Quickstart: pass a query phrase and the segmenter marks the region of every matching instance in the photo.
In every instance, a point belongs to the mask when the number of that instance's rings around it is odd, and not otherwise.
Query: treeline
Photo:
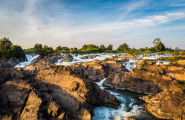
[[[100,46],[92,44],[86,45],[86,44],[81,47],[83,48],[77,49],[75,46],[74,48],[64,47],[59,46],[54,49],[53,48],[46,45],[39,44],[35,44],[33,48],[25,49],[23,51],[21,47],[17,45],[13,45],[13,43],[8,39],[10,38],[3,38],[1,39],[0,40],[0,57],[4,57],[3,56],[7,58],[15,57],[20,58],[25,58],[25,53],[34,53],[38,54],[42,57],[50,55],[55,52],[62,53],[84,54],[93,53],[129,53],[133,54],[146,53],[157,53],[162,54],[167,53],[171,53],[175,55],[180,55],[178,54],[184,55],[185,53],[185,51],[178,48],[176,48],[174,49],[165,47],[165,45],[161,42],[160,38],[157,38],[153,41],[154,47],[148,48],[148,47],[136,49],[137,48],[130,48],[128,44],[124,43],[119,45],[117,49],[115,50],[113,50],[113,45],[109,44],[108,46],[100,45]]]
[[[81,47],[83,48],[77,49],[76,47],[72,48],[64,47],[59,46],[54,49],[45,45],[42,47],[44,45],[38,44],[37,44],[33,47],[35,48],[27,49],[26,48],[25,52],[34,52],[41,55],[42,56],[44,56],[53,52],[64,53],[82,54],[93,53],[133,53],[137,54],[142,53],[157,53],[162,54],[167,53],[171,53],[175,55],[181,54],[185,54],[185,51],[181,50],[182,49],[176,48],[174,49],[165,47],[165,45],[161,42],[160,38],[157,38],[153,41],[154,47],[148,48],[148,47],[136,49],[137,48],[130,48],[128,44],[124,43],[118,46],[119,47],[115,50],[113,50],[113,45],[109,44],[107,47],[103,45],[98,46],[98,45],[91,44],[87,45],[86,44]]]
[[[13,43],[8,39],[10,38],[5,38],[7,37],[0,39],[0,58],[3,57],[9,58],[14,57],[15,57],[23,61],[25,60],[25,53],[21,47],[17,45],[13,45]]]
[[[81,54],[96,53],[101,53],[105,52],[108,53],[113,52],[111,53],[115,52],[113,50],[113,45],[110,44],[110,45],[106,47],[103,45],[100,46],[100,47],[97,45],[90,44],[88,45],[82,45],[84,46],[80,49],[75,48],[77,47],[72,48],[64,47],[59,46],[54,49],[51,47],[49,47],[45,45],[44,46],[41,44],[35,44],[33,48],[25,49],[25,53],[34,53],[38,54],[42,57],[49,55],[50,55],[55,52],[62,53],[66,53]]]

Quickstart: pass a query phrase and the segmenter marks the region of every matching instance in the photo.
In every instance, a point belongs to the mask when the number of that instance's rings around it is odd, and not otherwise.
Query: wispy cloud
[[[121,17],[116,20],[118,21],[122,20],[125,16],[131,13],[132,11],[140,9],[147,6],[149,2],[149,0],[144,0],[146,1],[143,0],[142,1],[132,2],[131,2],[126,6],[121,7],[118,11],[120,11],[126,9],[126,11],[124,11],[124,12],[121,16]]]
[[[118,14],[119,17],[116,20],[116,22],[120,21],[125,17],[131,13],[132,11],[142,9],[142,8],[147,6],[150,0],[143,0],[135,1],[133,0],[127,3],[117,4],[110,2],[107,3],[102,6],[102,8],[109,9],[115,9],[109,13],[104,15],[105,16],[100,17],[96,23],[98,23],[104,20],[104,19],[108,19],[116,14]]]
[[[185,4],[176,4],[172,5],[169,6],[180,6],[178,7],[182,6],[185,6]]]
[[[99,24],[91,23],[93,22],[85,23],[81,22],[80,24],[76,24],[76,20],[80,15],[75,18],[71,17],[73,13],[68,11],[69,8],[66,9],[65,5],[57,4],[52,4],[51,6],[43,7],[45,0],[40,1],[36,0],[29,0],[23,5],[22,10],[17,11],[11,10],[7,7],[0,8],[0,17],[1,15],[0,24],[0,38],[5,37],[9,37],[13,42],[21,45],[25,48],[29,47],[33,47],[34,44],[39,42],[44,44],[51,45],[55,47],[59,45],[73,47],[75,46],[80,47],[84,44],[92,43],[97,44],[103,44],[107,45],[111,43],[116,46],[120,44],[125,41],[130,43],[135,39],[140,40],[136,37],[145,37],[149,34],[155,33],[159,31],[158,26],[168,24],[169,26],[168,28],[163,28],[160,32],[169,31],[169,27],[173,21],[185,19],[185,12],[181,11],[174,11],[155,13],[155,15],[144,16],[142,15],[128,20],[122,19],[137,10],[143,9],[148,6],[148,2],[144,1],[134,2],[135,3],[130,2],[115,9],[111,13],[104,16],[99,16]],[[174,27],[171,28],[171,30],[184,30],[183,28],[178,26],[184,26],[185,24],[181,25],[173,24]],[[110,19],[115,13],[119,13],[120,16],[111,21],[103,21],[106,19]],[[84,21],[88,18],[85,16],[79,20]],[[95,18],[93,16],[87,19]],[[137,41],[134,41],[133,43],[137,44]],[[107,8],[111,10],[111,7]],[[46,9],[49,7],[51,9]]]

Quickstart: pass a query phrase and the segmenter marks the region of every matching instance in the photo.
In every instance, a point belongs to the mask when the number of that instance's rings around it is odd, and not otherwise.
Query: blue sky
[[[0,38],[7,37],[15,44],[21,45],[24,48],[28,48],[33,47],[35,43],[39,43],[50,46],[55,47],[59,45],[64,46],[81,48],[85,44],[95,44],[99,45],[103,44],[105,45],[112,44],[115,50],[121,43],[127,43],[131,47],[139,48],[142,47],[153,47],[152,41],[156,38],[161,38],[162,42],[168,47],[185,49],[185,0],[0,0]]]

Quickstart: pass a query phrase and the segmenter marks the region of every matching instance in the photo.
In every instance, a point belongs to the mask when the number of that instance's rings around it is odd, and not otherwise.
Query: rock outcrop
[[[63,58],[60,53],[53,53],[49,55],[44,57],[43,59],[41,56],[40,56],[33,60],[31,64],[32,65],[34,65],[38,63],[47,64],[53,64],[58,61],[58,60]]]
[[[0,72],[1,79],[0,77],[0,114],[3,118],[12,119],[28,119],[32,120],[41,119],[69,119],[79,119],[90,120],[94,106],[103,106],[101,105],[117,108],[120,104],[116,97],[105,91],[100,89],[94,82],[86,77],[87,71],[91,71],[94,68],[95,71],[101,70],[105,74],[103,63],[92,63],[80,65],[63,66],[59,66],[52,64],[46,64],[45,60],[49,60],[45,58],[41,61],[34,64],[27,66],[23,69],[15,69],[4,71],[2,75]],[[96,78],[101,78],[105,76],[99,76]],[[107,69],[114,70],[112,67]],[[107,63],[107,67],[112,65],[108,64]]]
[[[148,65],[140,69],[134,69],[130,72],[123,71],[117,72],[111,72],[108,77],[104,82],[103,85],[108,86],[114,89],[128,90],[140,93],[151,94],[147,96],[140,99],[144,100],[147,103],[143,105],[144,109],[152,114],[158,118],[165,119],[183,120],[185,119],[184,104],[185,98],[184,100],[185,88],[185,78],[184,73],[185,75],[185,69],[183,66],[175,65],[160,66],[154,65]]]
[[[138,58],[138,56],[133,54],[123,54],[118,57],[120,58]]]
[[[184,120],[185,118],[185,89],[179,89],[179,88],[173,91],[166,91],[159,93],[155,96],[149,96],[151,95],[141,98],[142,99],[147,103],[143,105],[143,107],[144,109],[152,114],[157,117],[163,119],[169,119],[180,120]]]
[[[73,60],[73,56],[71,54],[67,53],[66,52],[64,62],[71,62]]]

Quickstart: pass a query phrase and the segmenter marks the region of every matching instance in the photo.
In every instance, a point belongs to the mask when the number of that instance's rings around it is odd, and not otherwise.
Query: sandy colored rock
[[[185,60],[179,60],[178,59],[177,64],[184,65],[185,65]]]
[[[55,103],[57,102],[54,102],[50,103],[50,104],[48,108],[47,107],[48,114],[52,116],[52,117],[56,117],[58,114],[59,106]]]
[[[127,54],[123,54],[118,57],[120,58],[138,58],[138,56],[137,55]]]
[[[147,103],[143,105],[143,108],[154,115],[155,116],[162,119],[169,119],[180,120],[184,120],[185,118],[184,113],[185,115],[184,108],[185,110],[185,106],[184,102],[185,98],[184,96],[185,94],[184,90],[178,89],[174,90],[176,91],[170,92],[162,92],[156,95],[157,96],[149,97],[148,96],[141,98],[147,102]]]
[[[37,97],[39,96],[37,95],[32,91],[29,95],[28,100],[27,100],[25,108],[24,107],[22,114],[21,112],[21,117],[20,117],[21,119],[30,120],[38,120],[38,116],[37,116],[39,109],[40,106],[42,102],[41,98]]]

